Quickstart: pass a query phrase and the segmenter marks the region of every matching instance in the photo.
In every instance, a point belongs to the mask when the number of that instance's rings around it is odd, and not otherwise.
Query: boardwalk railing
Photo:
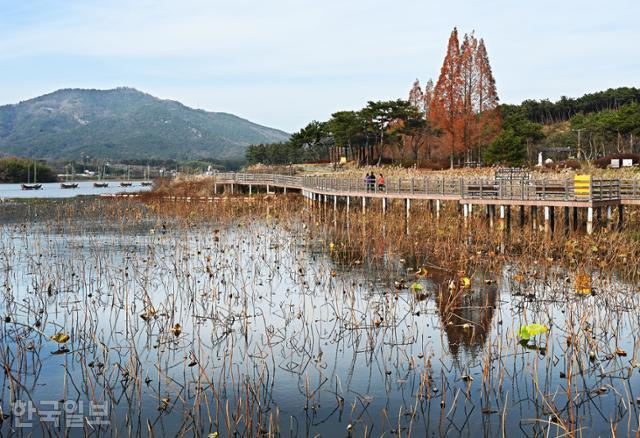
[[[216,173],[214,177],[219,184],[233,183],[242,184],[269,185],[306,190],[341,196],[365,196],[404,195],[416,197],[435,197],[466,200],[556,201],[579,202],[601,202],[625,200],[640,200],[640,184],[638,180],[624,180],[591,178],[588,194],[576,195],[573,179],[520,179],[423,177],[414,178],[386,178],[384,187],[380,187],[377,183],[370,185],[363,179],[345,178],[333,178],[314,176],[295,176],[275,174]]]

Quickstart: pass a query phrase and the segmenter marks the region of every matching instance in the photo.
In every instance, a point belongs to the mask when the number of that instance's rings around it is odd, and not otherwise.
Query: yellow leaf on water
[[[574,287],[577,293],[585,295],[591,294],[591,278],[588,274],[582,273],[578,273],[580,274],[576,274],[574,282]]]
[[[180,324],[178,323],[177,323],[171,328],[171,332],[177,337],[181,334],[182,328]]]
[[[420,267],[415,274],[415,277],[418,278],[426,278],[428,274],[428,270],[424,267]]]
[[[56,334],[52,336],[51,335],[51,339],[58,343],[63,344],[67,342],[70,338],[70,336],[61,332],[60,332]]]
[[[520,274],[517,274],[513,276],[513,279],[518,282],[520,282],[520,283],[524,281],[524,276]]]
[[[471,282],[470,278],[466,277],[462,277],[461,280],[461,287],[464,288],[470,288],[471,286]]]
[[[335,245],[332,241],[329,245],[329,248],[330,252],[333,252],[335,247]]]
[[[619,348],[620,347],[616,348],[615,354],[619,356],[627,356],[627,352],[625,350],[621,349]]]

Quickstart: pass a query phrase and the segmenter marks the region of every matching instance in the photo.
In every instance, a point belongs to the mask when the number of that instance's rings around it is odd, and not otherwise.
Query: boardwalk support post
[[[489,220],[489,224],[490,228],[493,228],[494,227],[495,215],[495,205],[487,205],[487,213]]]
[[[551,216],[550,207],[548,206],[544,206],[544,229],[545,233],[549,233],[550,229],[550,222]]]
[[[523,205],[522,204],[519,208],[519,223],[520,227],[523,227],[525,224],[525,206]]]
[[[436,217],[439,218],[440,216],[440,204],[441,202],[438,198],[436,201]]]
[[[593,207],[588,207],[587,212],[587,225],[586,223],[587,228],[587,232],[589,235],[593,233]]]
[[[622,230],[624,222],[624,205],[620,204],[618,207],[619,216],[618,219],[618,229],[619,231]]]
[[[382,212],[385,213],[386,213],[386,198],[382,198]]]

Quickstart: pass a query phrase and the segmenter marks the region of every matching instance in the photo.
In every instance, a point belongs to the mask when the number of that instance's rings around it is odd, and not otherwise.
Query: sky
[[[226,0],[137,1],[0,0],[0,105],[14,103],[63,88],[112,88],[127,85],[161,98],[176,100],[195,108],[232,113],[264,125],[294,132],[313,120],[327,120],[334,111],[360,109],[369,100],[406,98],[414,80],[437,80],[451,30],[456,25],[461,35],[472,31],[485,40],[501,103],[519,103],[525,99],[572,97],[617,86],[640,86],[640,0],[535,0],[415,0],[378,1],[374,0]]]

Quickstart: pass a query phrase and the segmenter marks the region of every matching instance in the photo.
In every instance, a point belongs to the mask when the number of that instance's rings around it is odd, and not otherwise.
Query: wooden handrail
[[[536,180],[530,179],[514,180],[479,178],[465,178],[429,177],[425,176],[417,180],[413,178],[387,179],[386,192],[395,194],[428,195],[469,199],[502,199],[566,201],[593,201],[640,200],[640,182],[636,180],[627,180],[600,178],[592,178],[588,197],[576,197],[573,182],[568,179],[558,180],[540,179]],[[368,191],[365,181],[361,179],[343,178],[330,178],[315,176],[297,176],[274,174],[257,174],[234,172],[222,172],[213,174],[216,183],[268,184],[297,188],[310,189],[358,195]],[[375,184],[373,191],[379,192],[378,184]]]

